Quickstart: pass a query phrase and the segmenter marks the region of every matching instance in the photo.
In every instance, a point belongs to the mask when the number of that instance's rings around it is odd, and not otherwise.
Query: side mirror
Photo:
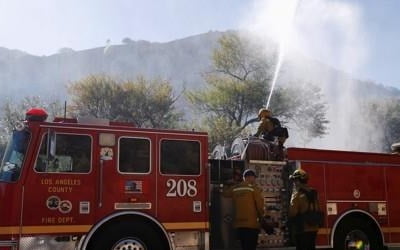
[[[53,131],[49,129],[47,136],[47,150],[46,154],[47,156],[47,160],[52,160],[55,158],[56,154],[56,133]]]

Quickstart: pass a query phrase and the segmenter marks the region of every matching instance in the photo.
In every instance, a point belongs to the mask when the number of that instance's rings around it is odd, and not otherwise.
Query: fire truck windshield
[[[11,182],[18,180],[21,170],[22,164],[24,160],[27,149],[28,144],[30,137],[30,133],[25,130],[21,131],[14,131],[12,136],[8,144],[1,163],[0,168],[0,181]]]

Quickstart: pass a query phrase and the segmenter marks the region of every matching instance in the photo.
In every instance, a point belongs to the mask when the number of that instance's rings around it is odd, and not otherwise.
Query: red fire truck
[[[27,119],[16,126],[11,136],[0,166],[0,249],[145,249],[149,250],[234,249],[236,245],[231,224],[232,212],[231,201],[220,195],[221,184],[241,173],[246,168],[253,168],[259,176],[258,181],[265,194],[265,207],[276,224],[273,234],[268,235],[261,233],[259,246],[284,249],[290,246],[290,233],[286,224],[291,188],[288,176],[296,168],[306,169],[311,175],[311,185],[319,191],[320,204],[325,212],[325,225],[318,233],[318,246],[339,249],[376,249],[400,244],[400,197],[396,182],[400,173],[400,157],[396,155],[293,148],[287,149],[287,157],[283,160],[274,160],[269,145],[255,138],[235,140],[229,158],[217,149],[209,160],[207,134],[199,132],[150,129],[137,128],[130,124],[112,122],[102,119],[81,119],[57,118],[52,122],[46,122],[46,112],[40,109],[32,109],[27,114]]]

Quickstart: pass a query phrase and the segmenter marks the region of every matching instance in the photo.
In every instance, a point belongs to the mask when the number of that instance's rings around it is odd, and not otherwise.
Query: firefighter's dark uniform
[[[295,232],[296,250],[315,250],[315,241],[317,233],[319,226],[313,225],[301,224],[303,225],[295,225]],[[306,195],[305,192],[300,190],[301,191],[294,191],[291,198],[289,213],[289,218],[296,223],[296,217],[304,213],[309,210],[309,206],[310,204]],[[300,189],[302,189],[309,193],[310,189],[306,184],[303,184]],[[310,203],[316,208],[314,209],[320,210],[319,205],[317,201]]]
[[[259,125],[256,133],[254,136],[258,137],[261,135],[264,137],[269,135],[270,132],[274,129],[274,125],[270,119],[265,117],[262,117],[259,123]],[[265,139],[273,140],[273,138],[269,138],[269,137]]]
[[[273,142],[275,141],[275,138],[278,138],[278,146],[272,146],[272,150],[274,154],[273,159],[276,160],[284,160],[284,152],[283,145],[286,140],[288,137],[288,133],[286,128],[281,127],[281,125],[278,119],[271,117],[262,117],[261,116],[259,125],[256,134],[253,135],[257,137],[261,135],[264,139],[268,141]]]
[[[257,186],[245,181],[241,183],[224,189],[223,195],[226,197],[232,197],[235,209],[234,222],[234,226],[237,230],[239,240],[241,241],[242,249],[245,250],[255,250],[257,246],[258,236],[260,229],[260,225],[258,221],[258,213],[262,213],[260,214],[263,215],[263,202],[262,193],[261,189]]]
[[[279,138],[278,139],[278,144],[280,149],[282,149],[285,142],[288,137],[289,137],[287,129],[282,127],[280,121],[276,118],[271,116],[271,111],[264,108],[261,108],[259,112],[258,117],[260,121],[257,131],[254,135],[254,136],[258,137],[261,135],[265,139],[269,141],[275,141],[275,137]]]

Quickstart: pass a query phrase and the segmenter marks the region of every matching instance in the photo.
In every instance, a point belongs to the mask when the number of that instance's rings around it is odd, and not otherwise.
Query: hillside
[[[90,74],[109,74],[122,79],[132,79],[139,75],[150,77],[159,77],[170,80],[178,92],[184,84],[187,88],[199,88],[203,85],[202,73],[209,71],[211,67],[211,54],[223,32],[210,32],[165,43],[152,43],[145,41],[128,41],[124,44],[79,51],[74,51],[70,49],[62,49],[60,53],[49,56],[35,56],[16,50],[9,50],[5,48],[0,48],[0,83],[1,89],[0,98],[8,97],[21,98],[27,95],[52,96],[65,98],[66,92],[65,86],[71,82],[78,80]],[[302,64],[287,63],[280,78],[282,82],[302,80],[312,82],[325,82],[330,84],[330,90],[339,94],[340,88],[335,87],[341,80],[349,78],[345,73],[335,70],[324,65],[310,60],[306,61],[302,60]],[[400,96],[400,90],[393,88],[389,88],[369,82],[355,81],[358,89],[356,92],[362,97],[373,96]]]
[[[218,40],[225,32],[209,32],[165,43],[153,43],[145,41],[132,41],[126,38],[122,44],[77,51],[66,48],[61,49],[59,53],[49,56],[34,56],[21,51],[0,48],[0,103],[7,98],[15,100],[21,99],[27,96],[41,96],[44,101],[48,97],[65,100],[67,92],[66,86],[70,83],[91,74],[107,74],[122,79],[133,79],[140,75],[150,78],[159,77],[170,81],[178,94],[185,86],[187,90],[205,87],[202,74],[212,69],[211,57],[213,49],[218,46]],[[364,140],[375,134],[377,124],[372,124],[364,120],[362,108],[363,102],[369,99],[383,99],[393,97],[400,97],[400,90],[392,87],[387,87],[370,81],[366,82],[355,79],[348,74],[301,55],[292,55],[286,57],[277,82],[278,87],[287,84],[313,84],[321,87],[327,107],[327,117],[330,122],[328,134],[321,140],[310,146],[358,150],[370,150],[367,146],[369,142]],[[178,102],[178,109],[183,111],[190,117],[189,109],[182,97]],[[295,136],[302,132],[293,133],[289,142],[295,145],[308,144]],[[363,139],[356,143],[354,137]]]
[[[184,83],[188,88],[197,88],[202,81],[201,74],[210,69],[210,57],[213,49],[222,33],[218,32],[209,32],[204,34],[164,43],[152,43],[145,41],[130,41],[126,44],[95,48],[81,51],[76,51],[65,49],[60,53],[49,56],[35,56],[19,51],[0,48],[0,82],[2,90],[0,97],[12,96],[23,97],[27,95],[38,95],[43,96],[55,94],[63,99],[67,91],[65,86],[69,83],[80,79],[90,74],[107,74],[115,76],[121,79],[132,79],[139,75],[150,77],[160,77],[170,80],[177,89],[181,89]]]

